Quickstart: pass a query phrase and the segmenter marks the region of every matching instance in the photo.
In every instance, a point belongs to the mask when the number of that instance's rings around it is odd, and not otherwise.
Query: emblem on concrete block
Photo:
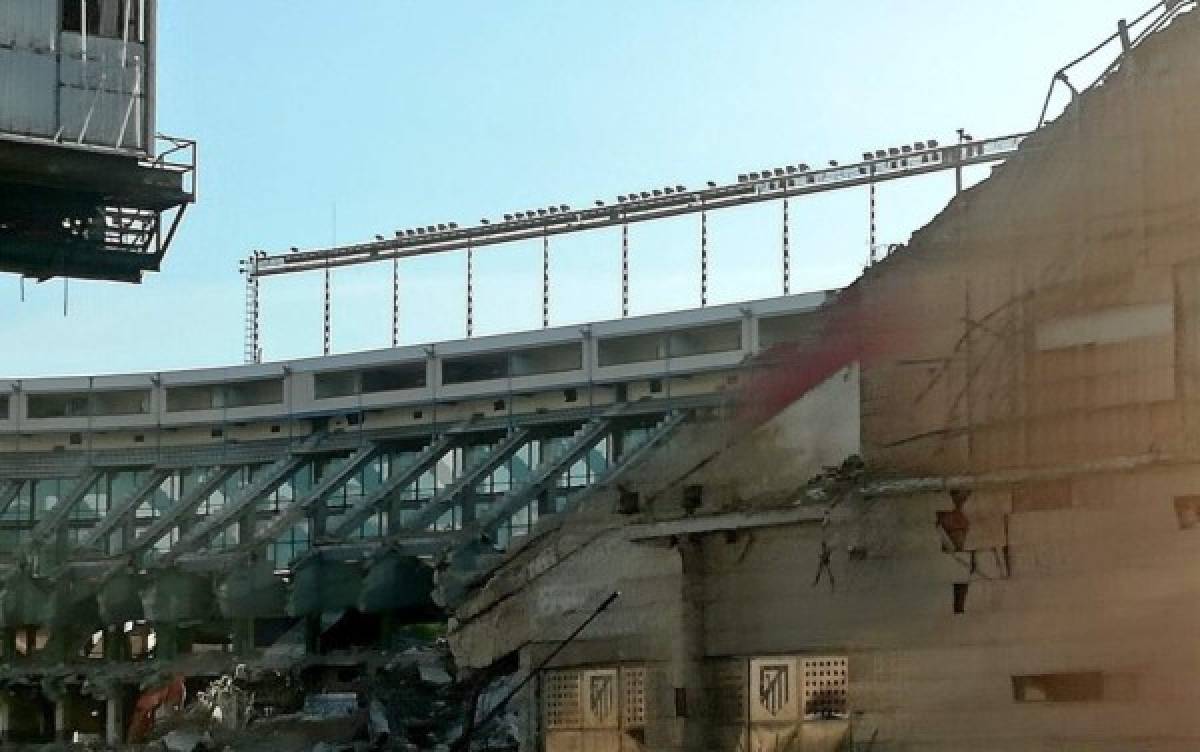
[[[795,658],[781,656],[752,659],[750,663],[749,689],[750,721],[762,723],[789,723],[800,719],[800,693],[798,685],[799,671]]]
[[[617,728],[619,724],[618,703],[618,673],[615,668],[585,671],[583,688],[584,729]]]
[[[788,705],[790,698],[790,689],[789,685],[790,669],[789,664],[764,664],[759,666],[759,701],[762,707],[772,716],[777,716]]]
[[[614,708],[614,689],[611,675],[604,674],[590,676],[589,695],[590,711],[596,719],[605,719],[610,716]]]

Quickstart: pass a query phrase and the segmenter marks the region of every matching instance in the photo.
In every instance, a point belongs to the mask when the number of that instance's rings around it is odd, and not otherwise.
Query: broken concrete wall
[[[914,235],[911,246],[870,270],[855,286],[854,302],[876,341],[888,343],[863,368],[863,436],[872,463],[904,473],[977,472],[1006,468],[1059,465],[1141,455],[1177,453],[1194,440],[1184,425],[1194,364],[1195,305],[1200,224],[1200,100],[1195,96],[1200,64],[1194,41],[1197,18],[1186,16],[1157,38],[1150,39],[1103,87],[1077,100],[1055,125],[1029,137],[1019,155],[997,169],[989,180],[957,197],[935,221]]]
[[[750,734],[741,720],[721,725],[721,698],[738,697],[743,719],[753,702],[777,702],[779,695],[755,696],[751,675],[730,684],[711,680],[713,665],[753,666],[758,657],[842,656],[848,664],[847,723],[855,743],[873,750],[1194,750],[1200,737],[1194,706],[1200,695],[1200,651],[1193,646],[1200,610],[1200,454],[1196,453],[1200,343],[1200,14],[1192,13],[1148,41],[1102,87],[1078,99],[1057,123],[1038,133],[986,182],[962,194],[905,249],[872,268],[824,314],[824,342],[834,325],[854,327],[843,343],[808,343],[822,362],[859,363],[862,450],[871,478],[860,492],[794,506],[796,482],[814,456],[801,437],[825,422],[800,406],[748,436],[729,428],[703,451],[677,439],[648,462],[636,486],[653,502],[632,518],[617,517],[611,494],[515,555],[458,613],[454,649],[477,665],[517,649],[527,670],[608,591],[621,590],[620,602],[553,663],[554,667],[603,667],[643,661],[655,669],[641,749],[695,749],[696,727],[710,749],[733,749]],[[703,505],[689,518],[678,503],[681,486],[703,483]],[[620,535],[622,523],[660,529],[660,535]],[[833,435],[848,436],[839,413]],[[781,523],[780,509],[793,509],[796,518]]]
[[[632,518],[641,521],[677,519],[686,515],[680,503],[683,487],[699,484],[705,490],[701,513],[788,506],[812,476],[858,452],[858,368],[853,364],[841,370],[771,420],[744,436],[731,431],[723,420],[699,418],[640,468],[621,479],[620,487],[637,492],[645,501],[644,511]],[[530,641],[539,641],[554,632],[554,620],[585,612],[615,589],[637,595],[619,600],[612,612],[642,608],[641,592],[660,587],[650,580],[667,576],[662,588],[678,597],[678,557],[669,551],[662,553],[628,542],[622,528],[628,519],[615,514],[617,489],[596,492],[587,504],[564,520],[555,519],[556,532],[513,553],[508,563],[490,576],[471,600],[456,611],[457,658],[468,666],[482,666]],[[621,563],[615,568],[604,565],[606,561]],[[634,634],[647,627],[635,626]],[[553,621],[541,621],[547,613]]]
[[[725,509],[708,507],[705,511],[723,511],[752,507],[771,507],[794,500],[796,492],[826,467],[840,465],[848,456],[860,454],[860,377],[858,364],[852,363],[837,371],[758,428],[734,442],[712,461],[688,478],[686,482],[704,485],[707,494],[724,501]]]

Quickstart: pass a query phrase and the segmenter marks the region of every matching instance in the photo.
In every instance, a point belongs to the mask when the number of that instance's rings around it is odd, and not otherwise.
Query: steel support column
[[[543,267],[542,284],[542,324],[543,328],[548,328],[549,324],[550,288],[550,281],[549,276],[550,272],[549,259],[549,237],[544,227],[542,238],[542,261]]]
[[[392,347],[397,347],[399,339],[399,281],[398,268],[399,258],[393,258],[392,263],[392,292],[391,341]]]
[[[707,212],[702,210],[700,214],[701,224],[701,248],[700,271],[700,303],[701,307],[707,306],[708,288],[708,271]]]
[[[324,297],[323,314],[323,354],[327,356],[331,353],[331,272],[330,268],[327,264],[324,269],[323,292]]]
[[[622,318],[628,317],[629,313],[629,285],[630,281],[629,264],[629,253],[628,224],[623,224],[621,228],[621,270],[622,280],[621,313]]]
[[[782,211],[783,215],[782,228],[782,291],[784,295],[790,294],[790,267],[791,263],[790,254],[789,202],[785,197],[782,202]]]
[[[474,290],[473,247],[468,244],[466,252],[466,337],[470,339],[473,335],[474,311]]]
[[[875,181],[868,182],[869,198],[869,235],[868,258],[868,265],[874,264],[876,260],[877,234],[877,190]],[[874,165],[870,170],[874,175]]]

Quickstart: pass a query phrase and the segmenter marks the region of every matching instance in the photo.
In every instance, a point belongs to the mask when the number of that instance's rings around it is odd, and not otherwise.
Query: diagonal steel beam
[[[25,482],[24,480],[18,479],[7,479],[0,488],[0,515],[5,514],[11,505],[16,499]]]
[[[488,514],[472,526],[467,537],[474,538],[481,534],[491,534],[524,505],[528,503],[595,443],[594,440],[580,451],[571,451],[544,471],[539,471],[529,482],[507,494],[489,510]],[[674,411],[663,418],[643,442],[625,456],[618,458],[596,482],[572,495],[572,506],[585,494],[605,484],[610,484],[626,471],[637,464],[676,430],[687,418],[687,411]]]
[[[368,460],[356,461],[357,455],[351,455],[341,467],[324,477],[309,492],[285,507],[261,530],[256,531],[252,539],[244,542],[239,549],[250,549],[273,541],[285,533],[293,525],[301,521],[313,507],[321,503]]]
[[[527,503],[552,484],[556,478],[594,447],[612,428],[611,419],[594,419],[583,426],[559,452],[540,463],[529,478],[517,488],[511,490],[489,509],[486,515],[473,525],[483,530],[491,530],[522,506]]]
[[[206,480],[200,483],[171,506],[164,515],[155,520],[127,549],[125,553],[136,553],[152,546],[173,527],[179,523],[237,471],[240,466],[217,466]]]
[[[79,544],[79,548],[84,550],[93,548],[143,502],[160,487],[162,483],[171,473],[170,469],[154,468],[149,473],[145,481],[133,491],[131,495],[121,501],[115,506],[111,507],[108,513],[84,537]]]
[[[522,428],[509,435],[475,464],[466,470],[451,483],[444,487],[428,500],[403,527],[408,530],[421,530],[436,521],[440,516],[460,502],[462,494],[500,466],[525,444],[530,435],[530,430]]]
[[[22,546],[22,551],[27,551],[55,535],[60,527],[68,520],[71,513],[84,497],[88,491],[102,476],[102,471],[90,466],[84,470],[77,478],[70,490],[48,515],[35,525],[30,534],[29,540]]]
[[[457,442],[458,437],[449,433],[438,438],[420,452],[413,462],[395,472],[380,486],[371,493],[365,496],[345,514],[334,530],[330,532],[329,537],[339,539],[349,535],[371,515],[377,507],[393,494],[414,482],[453,449]]]
[[[251,482],[241,489],[218,511],[190,530],[167,552],[158,560],[161,565],[169,565],[181,554],[195,549],[205,544],[254,505],[265,495],[275,490],[289,479],[295,472],[312,459],[307,453],[316,447],[324,438],[323,432],[312,435],[299,445],[261,471]]]

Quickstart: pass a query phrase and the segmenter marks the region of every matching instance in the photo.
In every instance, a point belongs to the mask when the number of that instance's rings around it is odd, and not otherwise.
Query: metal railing
[[[1053,96],[1060,86],[1065,86],[1071,93],[1072,101],[1081,94],[1099,86],[1118,69],[1128,53],[1153,33],[1162,29],[1185,10],[1197,7],[1197,0],[1162,0],[1129,23],[1123,19],[1118,22],[1117,30],[1086,52],[1064,65],[1052,77],[1037,124],[1037,129],[1045,125]],[[1109,53],[1118,41],[1120,45],[1114,57],[1094,80],[1081,88],[1070,80],[1069,72],[1076,67],[1101,55]]]

